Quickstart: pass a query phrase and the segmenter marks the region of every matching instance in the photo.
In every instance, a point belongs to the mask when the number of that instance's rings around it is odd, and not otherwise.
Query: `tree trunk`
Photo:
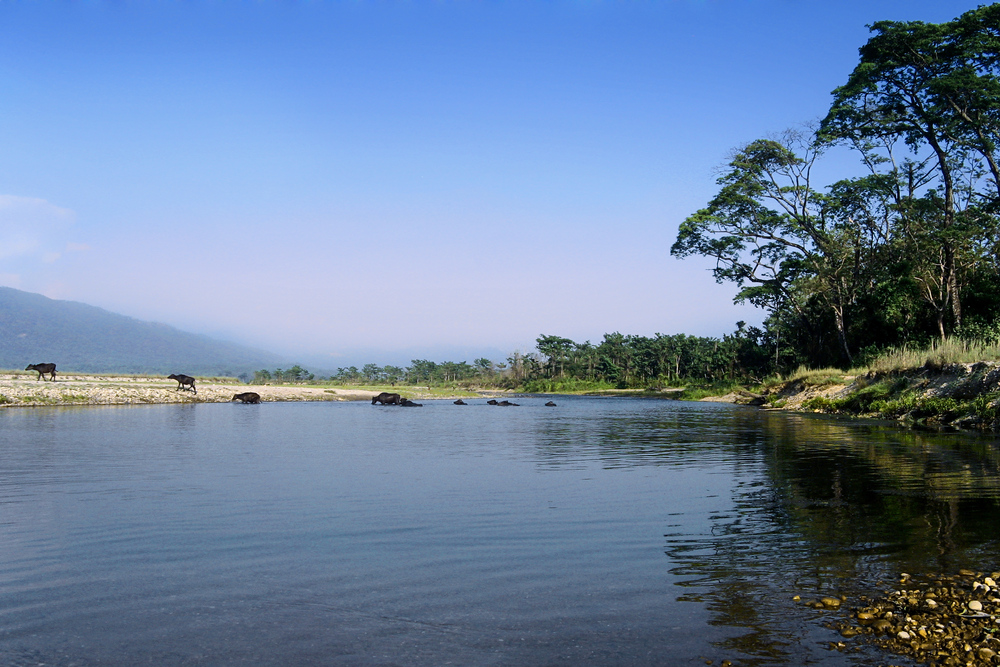
[[[850,352],[846,336],[843,314],[842,308],[834,307],[833,310],[839,340],[844,354],[849,364],[853,364],[853,358]]]

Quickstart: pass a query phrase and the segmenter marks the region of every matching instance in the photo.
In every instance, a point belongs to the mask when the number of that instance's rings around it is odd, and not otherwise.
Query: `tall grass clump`
[[[950,364],[969,363],[1000,360],[1000,343],[961,339],[956,337],[950,337],[942,341],[935,341],[927,348],[911,348],[907,346],[888,349],[876,357],[865,370],[877,373],[889,373],[922,367],[939,370]]]
[[[842,384],[845,380],[845,373],[841,369],[835,368],[831,368],[811,369],[804,366],[799,366],[795,371],[787,376],[786,382],[800,382],[807,386],[826,386],[834,384]]]

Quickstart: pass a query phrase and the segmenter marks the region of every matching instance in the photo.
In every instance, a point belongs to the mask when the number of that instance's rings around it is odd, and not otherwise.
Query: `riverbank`
[[[177,390],[177,382],[160,377],[73,374],[57,375],[57,381],[39,381],[36,376],[14,373],[0,374],[0,407],[72,405],[113,405],[183,403],[228,402],[235,394],[250,391],[259,393],[263,402],[296,401],[335,401],[368,400],[378,392],[328,387],[283,385],[275,386],[242,384],[219,378],[197,379],[197,395],[187,390]]]
[[[263,402],[367,401],[382,391],[392,391],[412,400],[498,397],[510,393],[500,390],[476,392],[418,386],[380,387],[351,387],[320,385],[248,385],[231,378],[196,378],[197,394],[187,390],[178,390],[178,383],[165,377],[147,376],[62,373],[57,375],[56,381],[40,380],[35,372],[0,371],[0,407],[16,407],[78,405],[116,405],[182,403],[214,403],[231,401],[236,393],[257,392]]]
[[[980,361],[884,371],[875,371],[855,376],[832,373],[813,373],[766,385],[753,392],[749,391],[735,392],[702,400],[754,405],[769,409],[840,414],[897,421],[906,425],[943,429],[961,429],[1000,432],[1000,361]]]

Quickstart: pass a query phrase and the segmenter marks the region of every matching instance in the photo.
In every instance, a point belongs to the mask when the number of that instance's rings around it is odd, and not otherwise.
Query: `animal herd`
[[[421,407],[422,404],[412,402],[408,399],[402,398],[400,394],[394,393],[383,392],[372,398],[371,404],[375,405],[378,403],[384,405],[398,405],[406,407]],[[487,405],[508,407],[509,406],[518,406],[520,405],[506,400],[498,401],[495,399],[491,399],[486,402]],[[453,402],[454,405],[470,405],[461,399],[458,399]],[[551,407],[557,406],[553,401],[547,401],[544,406]]]
[[[397,393],[382,392],[372,398],[371,404],[394,405],[405,407],[422,407],[422,404],[413,402]],[[184,374],[170,374],[167,379],[178,381],[178,385],[175,391],[190,390],[196,395],[197,391],[195,378]],[[29,364],[25,370],[39,372],[38,380],[43,380],[45,375],[49,375],[51,381],[55,382],[56,370],[56,364],[52,363]],[[246,392],[233,395],[231,402],[241,402],[245,404],[258,404],[262,401],[260,395],[255,392]],[[496,406],[518,406],[519,404],[504,400],[489,399],[486,404]],[[454,401],[454,405],[469,405],[461,399]],[[553,407],[557,406],[553,401],[547,401],[544,406]]]

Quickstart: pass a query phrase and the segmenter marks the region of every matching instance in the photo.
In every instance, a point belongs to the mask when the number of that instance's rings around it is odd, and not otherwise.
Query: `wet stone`
[[[1000,665],[1000,596],[992,594],[996,580],[964,569],[957,575],[933,575],[925,582],[921,576],[906,576],[906,589],[886,591],[883,595],[862,598],[864,605],[852,609],[852,616],[857,621],[860,638],[854,640],[874,643],[889,653],[912,658],[918,662],[940,665]],[[839,627],[844,637],[852,637],[850,624]],[[983,599],[983,591],[991,592],[990,597]]]

